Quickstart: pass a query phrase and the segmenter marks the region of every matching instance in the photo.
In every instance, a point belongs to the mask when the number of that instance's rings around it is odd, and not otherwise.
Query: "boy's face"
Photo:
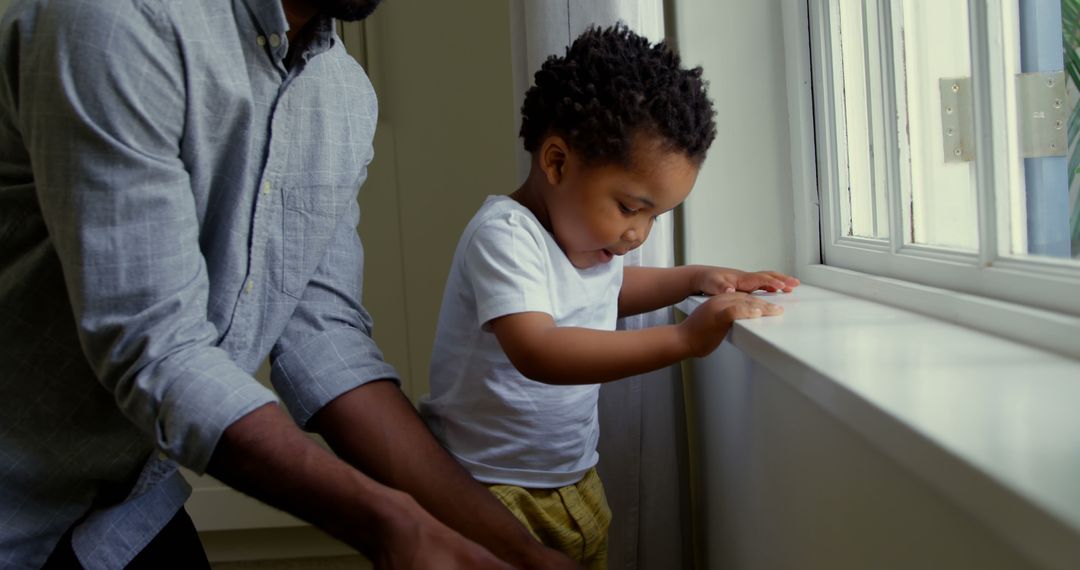
[[[575,267],[582,269],[610,262],[617,255],[623,255],[644,243],[657,216],[672,209],[685,200],[695,182],[699,168],[682,153],[668,151],[656,140],[638,137],[632,149],[630,167],[614,164],[585,165],[569,148],[546,205],[553,235],[556,241]]]

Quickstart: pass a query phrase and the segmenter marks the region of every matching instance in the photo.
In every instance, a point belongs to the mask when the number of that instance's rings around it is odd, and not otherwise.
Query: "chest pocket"
[[[283,291],[290,296],[301,298],[304,289],[319,265],[333,236],[337,220],[342,208],[343,192],[330,185],[313,185],[315,186],[287,187],[283,190],[283,227],[282,277]]]

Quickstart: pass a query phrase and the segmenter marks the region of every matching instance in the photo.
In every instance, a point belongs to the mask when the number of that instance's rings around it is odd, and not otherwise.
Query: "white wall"
[[[689,402],[695,420],[698,500],[703,511],[701,534],[702,568],[763,569],[786,568],[843,570],[848,569],[972,568],[1018,570],[1035,567],[968,514],[893,461],[801,393],[727,342],[714,355],[692,362],[695,377],[712,381],[695,383]]]
[[[682,261],[750,269],[771,269],[794,272],[794,219],[789,150],[788,110],[780,2],[748,2],[737,0],[667,0],[668,33],[675,36],[684,64],[702,66],[717,113],[717,137],[710,149],[694,190],[682,208]],[[696,367],[686,366],[685,379],[695,524],[695,556],[700,568],[722,567],[719,549],[713,544],[736,544],[732,532],[738,529],[724,518],[725,508],[715,500],[735,490],[714,466],[725,458],[720,438],[739,437],[725,430],[718,408],[725,405],[710,392],[717,382],[744,381],[742,376],[731,379],[706,377]]]
[[[699,568],[772,569],[1033,568],[1031,562],[1010,548],[980,522],[879,451],[858,434],[728,342],[711,356],[688,363],[687,400],[695,508],[695,543]],[[781,2],[747,2],[736,0],[680,0],[673,3],[675,32],[686,63],[703,65],[717,107],[719,134],[684,213],[686,261],[749,268],[771,267],[792,272],[795,249],[793,199]]]
[[[686,262],[752,269],[772,269],[793,272],[793,219],[785,81],[784,48],[779,2],[750,2],[743,0],[691,0],[673,2],[672,26],[685,64],[702,65],[716,109],[718,132],[695,187],[682,212],[689,232],[684,237]]]

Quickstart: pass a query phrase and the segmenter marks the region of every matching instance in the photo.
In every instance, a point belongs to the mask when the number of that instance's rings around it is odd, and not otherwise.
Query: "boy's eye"
[[[632,214],[636,213],[636,210],[634,210],[628,207],[624,204],[620,202],[619,201],[618,206],[621,212],[625,214]]]

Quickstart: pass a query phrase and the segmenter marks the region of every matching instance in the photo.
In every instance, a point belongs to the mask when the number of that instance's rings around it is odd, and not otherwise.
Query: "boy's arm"
[[[702,356],[712,351],[723,339],[735,319],[781,314],[782,309],[759,298],[743,293],[728,293],[715,296],[698,308],[683,323],[635,330],[607,331],[574,327],[558,327],[548,313],[526,312],[503,316],[490,321],[491,328],[511,362],[527,378],[550,384],[591,384],[611,381],[661,368],[692,356]]]
[[[700,290],[694,290],[694,282],[700,266],[682,266],[669,268],[647,267],[632,267],[628,266],[624,268],[623,281],[619,296],[618,315],[622,317],[644,313],[673,305]]]
[[[619,316],[624,317],[648,312],[672,305],[693,294],[705,294],[714,295],[737,291],[751,292],[758,290],[789,292],[799,284],[799,280],[781,273],[769,271],[747,272],[729,268],[695,265],[668,268],[646,267],[625,267],[622,287],[619,296]]]

